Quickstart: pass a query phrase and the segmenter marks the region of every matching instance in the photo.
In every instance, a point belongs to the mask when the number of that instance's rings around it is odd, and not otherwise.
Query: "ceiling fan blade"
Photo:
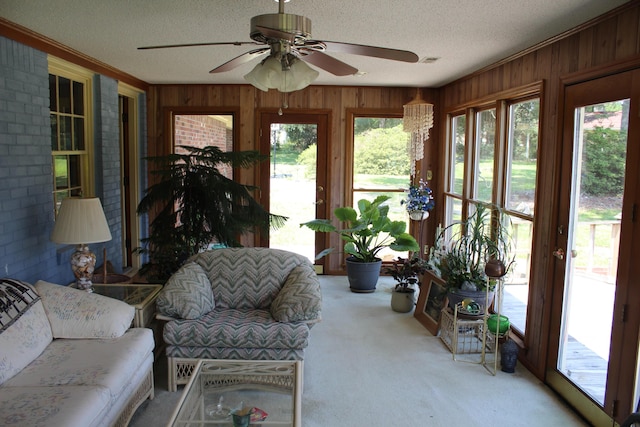
[[[372,46],[338,42],[328,41],[316,41],[325,45],[328,52],[344,53],[360,55],[405,62],[414,63],[418,62],[419,58],[415,53],[409,51]],[[309,41],[310,44],[313,41]]]
[[[304,55],[299,55],[299,59],[316,66],[337,76],[346,76],[356,74],[359,70],[351,66],[319,51],[311,49],[297,49]]]
[[[250,51],[238,56],[215,68],[210,71],[210,73],[216,73],[225,72],[233,69],[241,65],[261,56],[270,51],[270,47],[265,47],[267,48],[263,48]]]
[[[226,45],[230,45],[239,46],[249,44],[257,45],[261,45],[263,43],[253,42],[240,42],[237,41],[233,42],[209,42],[197,43],[181,44],[163,45],[149,46],[139,47],[136,49],[141,50],[160,49],[169,48],[190,47],[205,46]]]

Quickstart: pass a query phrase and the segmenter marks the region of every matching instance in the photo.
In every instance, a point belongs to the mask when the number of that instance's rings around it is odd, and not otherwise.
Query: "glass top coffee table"
[[[204,359],[198,362],[189,380],[167,426],[173,427],[221,426],[234,426],[230,411],[241,406],[254,408],[250,426],[301,427],[302,362],[298,361],[213,360]]]

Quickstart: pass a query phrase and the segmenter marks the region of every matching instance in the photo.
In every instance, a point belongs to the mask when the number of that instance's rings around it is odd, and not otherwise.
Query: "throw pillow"
[[[121,336],[131,325],[135,312],[133,307],[121,301],[94,293],[84,291],[66,286],[54,284],[40,280],[36,283],[35,287],[42,300],[44,308],[50,323],[54,338],[116,338]]]
[[[11,378],[19,372],[40,355],[53,339],[51,329],[41,301],[32,286],[24,282],[11,279],[0,279],[0,384]]]
[[[287,278],[282,288],[272,303],[270,309],[271,314],[278,322],[316,321],[320,320],[322,298],[318,279],[314,271],[308,266],[298,266],[293,269]]]
[[[191,319],[196,319],[207,313],[211,312],[215,306],[214,295],[209,280],[201,266],[197,263],[189,262],[181,267],[178,271],[173,274],[167,282],[156,300],[157,308],[160,314],[174,318]]]

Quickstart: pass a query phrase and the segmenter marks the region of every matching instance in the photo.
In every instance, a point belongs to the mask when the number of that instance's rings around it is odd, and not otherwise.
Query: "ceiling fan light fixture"
[[[266,92],[270,89],[276,89],[281,92],[290,92],[300,90],[306,87],[316,80],[320,73],[313,69],[301,60],[291,57],[279,60],[275,56],[270,56],[264,61],[260,63],[250,72],[244,76],[245,80],[258,89]]]
[[[245,75],[244,78],[252,85],[260,90],[267,92],[269,89],[274,87],[272,83],[282,71],[281,63],[274,56],[269,56],[269,57],[255,66],[252,71]]]
[[[291,64],[288,70],[283,71],[283,75],[280,81],[282,85],[277,89],[282,92],[290,92],[300,90],[308,86],[316,80],[319,75],[319,72],[311,68],[304,62],[296,58]]]

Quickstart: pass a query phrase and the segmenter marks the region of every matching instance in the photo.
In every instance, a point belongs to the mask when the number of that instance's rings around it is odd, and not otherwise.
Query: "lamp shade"
[[[282,92],[289,92],[299,90],[308,86],[317,79],[319,72],[311,68],[304,62],[300,60],[294,61],[289,70],[283,73],[282,86],[278,90]]]
[[[318,77],[319,73],[297,58],[288,58],[290,65],[283,67],[282,62],[272,55],[265,60],[255,66],[253,70],[244,76],[247,81],[255,87],[265,92],[271,89],[276,89],[281,92],[290,92],[302,89],[308,86]]]
[[[62,202],[56,220],[53,231],[50,237],[51,241],[61,244],[85,244],[103,242],[111,240],[112,238],[109,228],[100,200],[97,198],[65,198]]]
[[[267,92],[271,88],[275,87],[273,82],[281,75],[282,71],[281,63],[274,57],[270,56],[264,61],[256,65],[253,70],[243,77],[252,85],[260,90]]]

